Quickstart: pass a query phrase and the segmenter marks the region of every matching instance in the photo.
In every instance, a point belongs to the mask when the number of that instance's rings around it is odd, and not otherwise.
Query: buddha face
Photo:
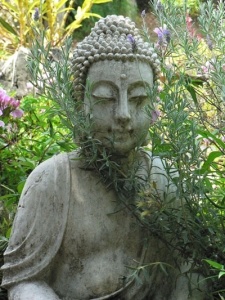
[[[150,124],[150,120],[146,112],[145,106],[149,103],[146,87],[153,87],[153,72],[151,68],[147,63],[135,61],[133,62],[125,62],[112,60],[110,61],[106,60],[94,63],[89,70],[87,78],[91,86],[89,94],[86,93],[84,101],[86,114],[91,118],[91,133],[92,137],[100,141],[104,147],[108,148],[113,153],[119,155],[127,155],[136,147],[142,145],[147,135]]]

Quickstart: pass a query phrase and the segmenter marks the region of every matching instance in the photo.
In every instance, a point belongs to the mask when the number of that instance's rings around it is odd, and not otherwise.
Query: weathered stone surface
[[[1,61],[0,64],[0,83],[3,87],[5,89],[15,92],[15,96],[17,99],[21,99],[21,98],[29,93],[29,86],[30,76],[29,71],[27,67],[27,57],[29,53],[29,49],[22,47],[20,47],[14,54],[5,61]]]
[[[123,206],[115,190],[107,188],[96,169],[84,167],[85,157],[79,158],[79,151],[57,155],[41,164],[29,176],[20,199],[17,214],[14,222],[13,231],[5,256],[3,284],[9,291],[9,300],[39,300],[77,299],[159,300],[205,300],[204,294],[195,289],[192,299],[189,297],[188,282],[184,274],[174,264],[173,256],[163,244],[149,233],[127,206]],[[139,56],[134,57],[136,52],[126,54],[120,49],[124,55],[121,60],[118,56],[107,58],[110,52],[104,51],[112,40],[108,38],[111,33],[106,28],[105,35],[101,33],[102,43],[102,53],[106,57],[91,63],[86,74],[78,74],[78,79],[86,81],[86,88],[92,87],[84,97],[84,109],[87,120],[91,125],[89,133],[89,140],[98,140],[101,145],[100,149],[111,156],[112,161],[118,165],[122,173],[126,175],[133,170],[137,181],[148,188],[154,184],[160,201],[169,202],[174,195],[176,189],[171,183],[162,161],[141,148],[146,142],[151,120],[144,109],[149,100],[146,93],[146,87],[152,88],[154,79],[154,56],[147,60]],[[112,18],[111,30],[120,23],[118,34],[125,36],[129,34],[130,20],[115,16],[107,18],[107,22]],[[149,276],[145,277],[142,272],[138,272],[139,280],[135,281],[132,276],[134,269],[146,264],[151,264]],[[153,267],[156,262],[164,262],[174,266],[167,277],[159,268]],[[182,266],[184,272],[188,271],[190,266]],[[174,207],[179,208],[179,203],[173,202]],[[84,46],[92,51],[91,44]],[[135,194],[131,202],[135,206]],[[99,31],[97,30],[91,33],[98,35]],[[89,58],[86,53],[85,63]],[[195,285],[197,280],[193,276]],[[97,159],[103,159],[101,155]]]

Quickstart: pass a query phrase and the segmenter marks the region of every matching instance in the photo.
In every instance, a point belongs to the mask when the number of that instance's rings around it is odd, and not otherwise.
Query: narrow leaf
[[[188,84],[189,85],[185,85],[186,88],[191,95],[192,98],[196,106],[198,102],[195,90],[192,85]]]
[[[112,2],[112,0],[94,0],[93,3],[94,4],[99,4],[108,2]]]
[[[210,167],[212,162],[217,158],[224,155],[223,154],[223,153],[219,151],[215,151],[211,152],[208,156],[207,159],[202,166],[200,170],[202,174],[203,173],[208,170],[209,170]]]
[[[220,270],[224,269],[224,266],[223,265],[211,260],[207,259],[203,260],[205,261],[211,266],[216,269]]]
[[[98,14],[94,13],[85,13],[84,16],[84,18],[88,18],[92,16],[95,17],[100,18],[102,17]]]
[[[58,0],[55,4],[55,7],[57,11],[62,7],[64,7],[65,3],[66,5],[67,0],[60,0],[58,3]]]
[[[217,143],[221,148],[225,149],[225,144],[221,139],[216,136],[216,134],[206,131],[199,129],[197,131],[198,135],[199,133],[202,137],[206,138],[211,139]]]
[[[219,272],[218,278],[219,278],[225,275],[225,271],[220,271],[222,272]]]
[[[3,18],[0,17],[0,24],[9,32],[15,35],[16,36],[18,36],[18,33],[14,30],[10,24],[6,22]]]

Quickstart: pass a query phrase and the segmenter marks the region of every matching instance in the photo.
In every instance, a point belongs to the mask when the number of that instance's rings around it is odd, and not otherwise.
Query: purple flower
[[[144,9],[141,14],[141,17],[144,18],[145,18],[146,14],[146,11]]]
[[[161,45],[159,46],[163,45],[163,41],[164,41],[162,30],[159,28],[155,28],[153,31],[157,34],[158,38],[158,45]]]
[[[14,110],[9,114],[13,117],[16,118],[21,118],[23,115],[23,111],[20,109],[16,109]]]
[[[40,17],[39,10],[37,7],[34,9],[34,12],[33,17],[34,21],[38,21]]]
[[[18,118],[22,117],[23,113],[24,112],[20,109],[18,109],[19,105],[20,105],[20,101],[13,98],[8,95],[7,95],[6,91],[1,88],[0,89],[0,116],[3,115],[5,110],[8,109],[6,113],[8,115],[9,111],[10,113],[10,115],[16,118]]]
[[[0,127],[4,127],[5,125],[5,124],[1,119],[0,121]]]
[[[135,41],[134,37],[130,34],[127,35],[127,40],[132,44],[136,43],[135,42]]]
[[[2,111],[7,107],[9,106],[10,100],[11,99],[6,93],[6,91],[1,88],[0,89],[0,108]]]
[[[10,106],[14,108],[16,108],[20,105],[20,101],[18,100],[16,100],[12,98],[10,100]]]
[[[164,9],[164,7],[162,3],[160,2],[162,1],[157,1],[156,8],[156,10],[161,11],[165,10]]]
[[[131,44],[133,52],[135,52],[137,49],[137,47],[135,39],[131,34],[128,34],[127,37],[127,39]]]
[[[160,28],[155,28],[153,31],[157,34],[158,38],[158,43],[160,46],[166,43],[168,44],[170,42],[171,38],[171,34],[169,30],[165,28],[159,27]]]
[[[165,38],[167,43],[169,43],[171,39],[171,34],[169,30],[168,29],[164,29],[163,32],[163,34]]]

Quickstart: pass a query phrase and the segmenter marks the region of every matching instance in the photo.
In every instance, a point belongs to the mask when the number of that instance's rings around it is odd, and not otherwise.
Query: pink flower
[[[1,88],[0,89],[0,107],[3,111],[7,106],[8,108],[11,99],[6,93],[6,91]]]
[[[207,147],[211,144],[211,140],[206,138],[203,138],[203,142],[206,147]]]
[[[158,86],[157,89],[157,90],[159,93],[162,92],[163,89],[162,86]]]
[[[23,115],[23,111],[20,109],[16,109],[14,110],[9,114],[13,117],[16,118],[21,118]]]
[[[214,70],[214,67],[212,63],[214,62],[210,61],[212,62],[208,61],[204,64],[206,65],[201,66],[202,72],[202,73],[206,75],[210,75],[210,72]]]
[[[13,108],[17,108],[20,104],[20,101],[18,100],[14,100],[16,99],[11,98],[10,104]]]
[[[152,110],[151,115],[151,123],[154,124],[158,119],[160,115],[160,111],[158,110]]]
[[[199,40],[202,38],[201,35],[197,34],[192,22],[192,18],[191,18],[188,13],[186,16],[186,27],[190,37],[193,38],[197,38]]]
[[[22,117],[23,113],[24,112],[20,109],[18,109],[19,105],[20,105],[20,101],[13,98],[8,95],[4,89],[0,88],[0,116],[5,114],[4,113],[4,112],[7,108],[6,116],[8,116],[9,111],[10,113],[10,115],[15,118],[19,118]],[[3,121],[1,121],[1,127],[3,127]]]

